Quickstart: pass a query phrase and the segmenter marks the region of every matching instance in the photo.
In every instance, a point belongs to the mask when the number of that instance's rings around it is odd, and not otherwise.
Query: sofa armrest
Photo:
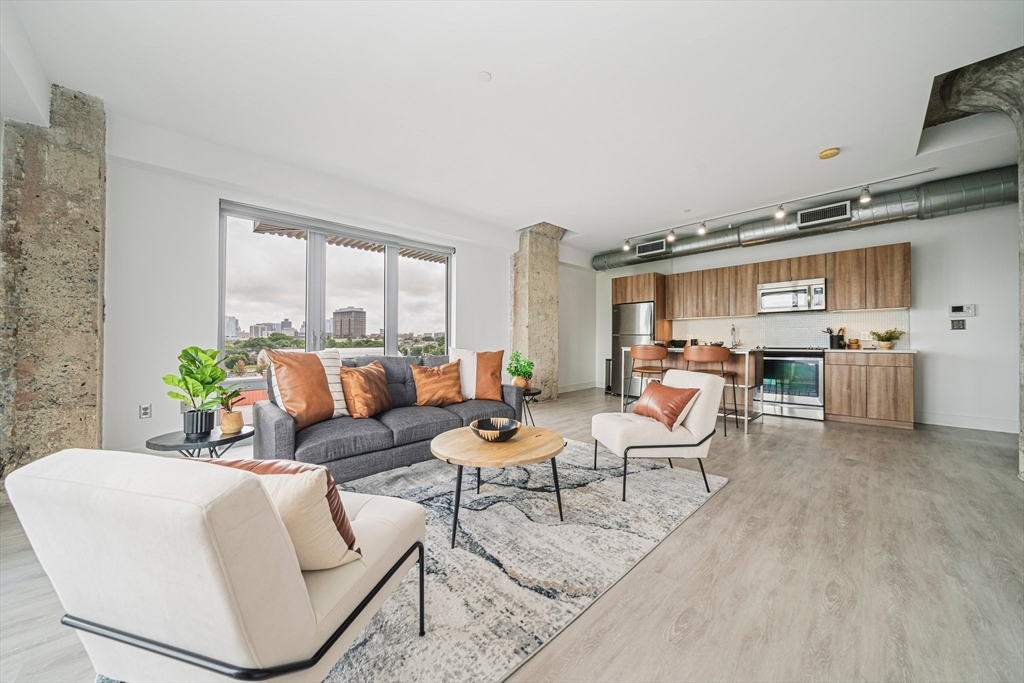
[[[506,385],[502,385],[503,402],[514,408],[515,412],[515,419],[521,423],[523,419],[523,403],[524,397],[522,388],[512,385]]]
[[[293,418],[281,408],[268,401],[258,401],[253,405],[254,437],[254,454],[256,459],[285,459],[294,460],[294,447],[295,424]]]

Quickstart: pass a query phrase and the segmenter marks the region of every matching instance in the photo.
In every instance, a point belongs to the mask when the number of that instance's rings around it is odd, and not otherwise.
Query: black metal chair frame
[[[730,413],[727,409],[725,398],[725,392],[723,387],[722,405],[723,425],[723,437],[727,437],[727,419],[729,414],[733,414],[735,417],[736,428],[740,426],[739,419],[738,402],[735,378],[732,384],[734,403],[734,410]],[[724,367],[724,362],[720,362],[720,373],[723,379],[726,379],[726,373]],[[686,360],[686,369],[689,370],[690,361]]]
[[[625,392],[625,407],[639,399],[635,399],[631,400],[629,396],[629,385],[635,373],[639,371],[641,380],[645,379],[645,375],[653,375],[653,372],[648,372],[643,370],[635,371],[635,366],[636,362],[632,355],[630,357],[631,362],[629,380]],[[663,381],[665,373],[664,359],[659,359],[659,370],[660,374],[658,382]],[[649,380],[653,380],[653,376]]]
[[[623,470],[623,496],[622,500],[626,501],[626,478],[628,467],[628,456],[630,450],[645,449],[691,448],[699,446],[703,444],[716,434],[717,430],[713,430],[707,436],[703,437],[700,441],[693,444],[674,444],[630,446],[625,449],[623,457],[624,461]],[[702,462],[702,458],[696,458],[700,468],[707,492],[710,493],[710,489]],[[595,438],[594,455],[594,469],[597,470],[597,455],[599,443]],[[675,468],[671,457],[667,457],[670,467]]]
[[[419,636],[425,636],[424,607],[424,545],[417,540],[391,568],[341,625],[326,641],[311,658],[302,661],[265,668],[249,668],[236,666],[179,648],[69,615],[62,617],[61,624],[189,664],[242,681],[261,681],[306,669],[316,665],[328,652],[412,554],[418,550],[419,580]]]

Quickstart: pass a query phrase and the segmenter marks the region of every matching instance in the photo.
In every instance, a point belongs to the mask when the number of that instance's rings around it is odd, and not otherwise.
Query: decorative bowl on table
[[[470,427],[474,433],[480,438],[489,442],[503,442],[508,440],[517,434],[521,427],[521,423],[511,418],[496,417],[477,420],[471,423]]]

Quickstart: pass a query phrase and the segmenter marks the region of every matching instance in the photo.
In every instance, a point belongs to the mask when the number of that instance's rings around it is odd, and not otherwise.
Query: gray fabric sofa
[[[416,393],[410,365],[438,366],[449,362],[447,357],[365,356],[341,361],[348,367],[360,367],[378,360],[384,367],[393,408],[370,418],[341,417],[328,420],[295,432],[293,419],[273,401],[272,370],[268,370],[268,387],[271,400],[254,404],[254,457],[261,459],[289,459],[325,465],[338,483],[432,459],[429,445],[432,438],[446,431],[465,426],[478,419],[492,417],[522,418],[523,393],[519,387],[503,385],[503,402],[475,399],[442,408],[415,405]]]

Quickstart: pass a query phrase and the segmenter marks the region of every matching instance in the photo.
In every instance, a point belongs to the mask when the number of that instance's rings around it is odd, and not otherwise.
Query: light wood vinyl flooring
[[[961,429],[920,426],[913,431],[768,417],[745,436],[730,426],[728,438],[716,437],[706,464],[708,472],[728,477],[730,482],[596,603],[512,676],[511,681],[1024,681],[1024,484],[1016,476],[1016,436]],[[62,611],[9,506],[0,507],[0,677],[4,681],[92,681],[93,672],[74,633],[56,623]],[[573,439],[589,441],[591,414],[617,410],[618,402],[597,390],[585,390],[533,407],[537,423]]]

